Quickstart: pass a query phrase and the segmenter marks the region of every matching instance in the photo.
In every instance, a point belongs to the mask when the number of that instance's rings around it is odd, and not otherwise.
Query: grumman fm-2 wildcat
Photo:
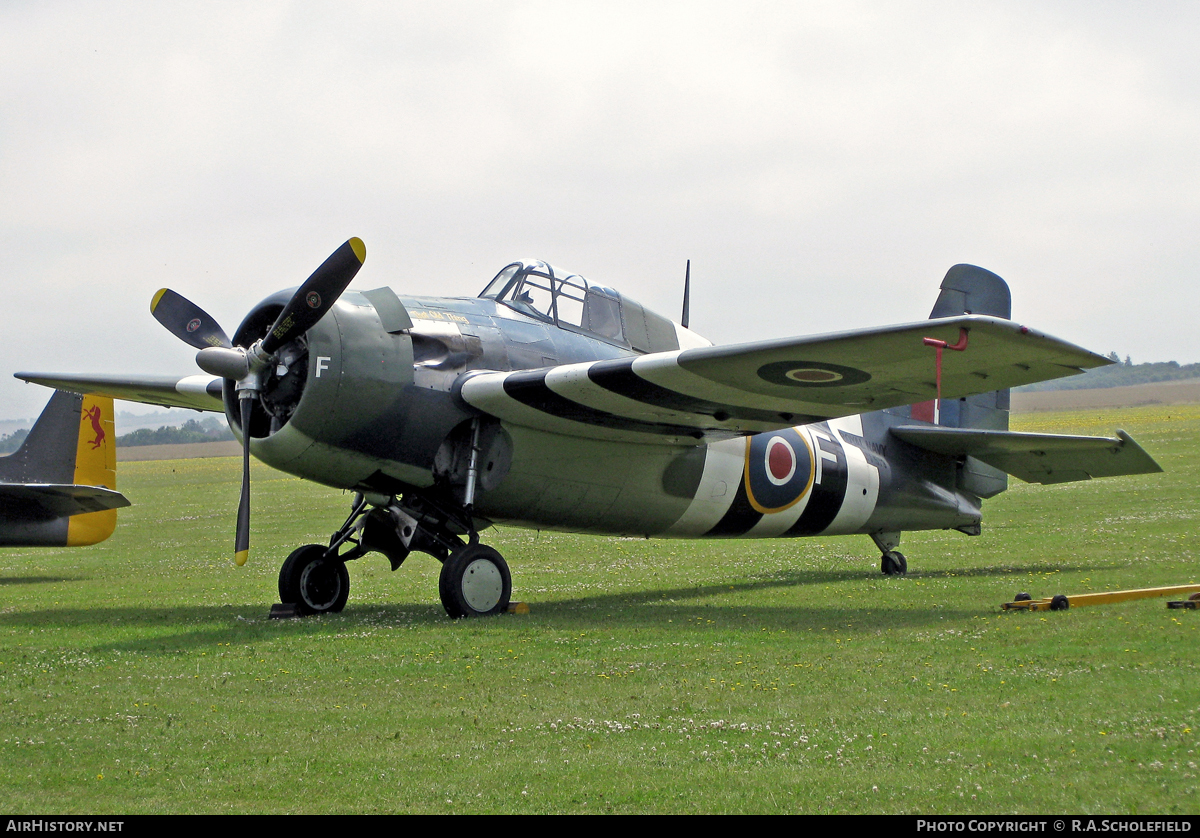
[[[351,513],[327,544],[301,546],[282,563],[279,596],[305,615],[341,611],[350,590],[345,563],[376,550],[397,569],[414,550],[441,560],[440,598],[451,617],[498,613],[509,606],[512,580],[505,560],[478,537],[490,523],[612,535],[745,538],[864,534],[878,546],[884,574],[903,574],[908,564],[897,548],[903,530],[951,529],[978,535],[982,501],[1006,489],[1007,473],[1042,484],[1161,470],[1123,431],[1115,439],[1008,432],[1008,387],[1071,375],[1109,360],[1011,321],[1009,288],[996,274],[965,264],[949,269],[929,320],[888,327],[714,347],[683,324],[662,317],[615,290],[534,260],[506,265],[477,298],[402,297],[389,288],[345,291],[366,256],[362,241],[351,238],[298,289],[273,294],[251,310],[230,340],[206,312],[167,288],[154,295],[151,311],[171,332],[198,349],[197,364],[209,375],[178,378],[18,373],[18,377],[50,386],[163,405],[222,411],[244,445],[243,486],[235,539],[235,560],[244,563],[249,548],[249,455],[302,478],[356,493]]]

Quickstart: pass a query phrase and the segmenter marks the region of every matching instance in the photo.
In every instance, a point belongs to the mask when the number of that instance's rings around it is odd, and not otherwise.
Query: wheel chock
[[[285,619],[296,618],[300,616],[297,612],[295,603],[276,603],[272,605],[269,615],[269,619]]]
[[[523,602],[510,602],[506,610],[506,613],[515,614],[530,614],[530,609],[527,603]]]
[[[1065,610],[1082,606],[1107,604],[1136,599],[1149,598],[1188,593],[1192,594],[1189,600],[1178,604],[1168,603],[1168,607],[1177,608],[1196,608],[1200,602],[1200,585],[1194,584],[1074,595],[1068,596],[1060,594],[1053,597],[1034,600],[1024,593],[1018,594],[1014,601],[1001,604],[1002,610],[1021,610],[1030,611]]]

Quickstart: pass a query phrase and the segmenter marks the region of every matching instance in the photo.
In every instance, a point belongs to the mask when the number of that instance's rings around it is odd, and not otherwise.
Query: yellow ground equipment
[[[1003,610],[1024,610],[1029,611],[1066,610],[1072,607],[1107,604],[1136,599],[1169,596],[1175,594],[1192,594],[1189,599],[1181,603],[1169,602],[1167,607],[1182,608],[1195,608],[1200,598],[1200,584],[1150,588],[1085,594],[1068,596],[1060,594],[1053,597],[1035,600],[1025,593],[1018,593],[1014,601],[1001,604]]]

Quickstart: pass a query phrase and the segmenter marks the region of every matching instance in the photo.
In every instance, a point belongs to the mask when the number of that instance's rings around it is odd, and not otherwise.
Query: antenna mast
[[[687,261],[685,273],[685,287],[684,292],[681,325],[685,328],[689,328],[690,310],[690,259]]]

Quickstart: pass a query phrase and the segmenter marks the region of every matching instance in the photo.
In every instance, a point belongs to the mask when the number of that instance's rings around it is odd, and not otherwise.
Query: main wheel
[[[906,559],[903,554],[898,551],[886,551],[881,558],[881,570],[884,575],[905,575],[907,571],[907,564]]]
[[[492,548],[481,544],[472,544],[455,551],[443,563],[439,581],[439,591],[442,603],[448,615],[453,618],[491,615],[505,612],[509,604],[511,593],[511,577],[507,564],[500,554]]]
[[[294,603],[300,614],[311,615],[342,612],[346,604],[349,592],[349,575],[344,562],[335,557],[325,558],[326,546],[313,544],[301,547],[292,552],[281,567],[278,584],[281,601],[285,603]]]

